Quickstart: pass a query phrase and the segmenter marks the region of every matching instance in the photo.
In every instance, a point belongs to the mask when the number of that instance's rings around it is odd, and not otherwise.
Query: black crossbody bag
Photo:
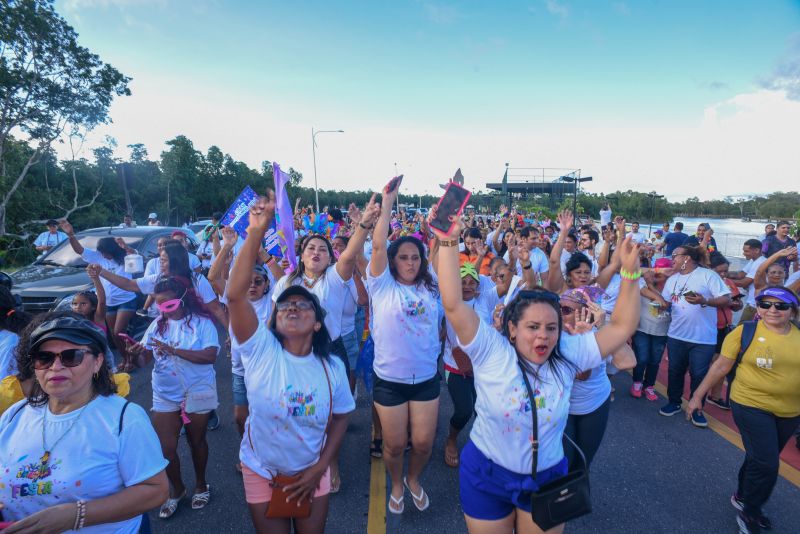
[[[569,472],[564,476],[540,486],[539,490],[531,493],[531,510],[533,521],[544,531],[571,520],[588,514],[592,512],[587,462],[584,453],[565,433],[564,436],[578,452],[583,462],[583,468]],[[532,477],[536,478],[538,463],[538,450],[539,446],[537,409],[533,392],[526,371],[518,360],[531,405],[533,424],[532,460]]]

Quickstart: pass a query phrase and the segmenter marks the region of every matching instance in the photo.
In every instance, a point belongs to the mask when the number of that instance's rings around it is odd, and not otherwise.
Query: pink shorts
[[[253,471],[244,464],[242,464],[242,472],[245,490],[246,502],[250,504],[259,504],[271,501],[272,493],[271,480],[263,477]],[[328,467],[320,481],[320,485],[314,494],[314,498],[330,494],[330,470]]]

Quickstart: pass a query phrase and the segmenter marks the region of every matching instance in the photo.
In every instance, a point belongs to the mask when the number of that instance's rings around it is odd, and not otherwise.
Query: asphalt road
[[[656,413],[662,403],[632,398],[627,394],[631,378],[622,372],[613,379],[617,392],[604,442],[592,466],[591,474],[593,513],[569,524],[566,530],[569,534],[584,533],[736,533],[735,512],[729,502],[743,452],[711,430],[695,428],[680,416],[665,418]],[[222,356],[216,364],[222,426],[208,435],[210,454],[207,476],[212,492],[211,503],[204,510],[192,511],[187,500],[182,501],[176,514],[165,522],[151,512],[152,532],[173,534],[207,532],[216,534],[252,532],[240,475],[233,469],[238,456],[238,436],[232,418],[232,401],[229,359]],[[466,531],[458,497],[457,470],[447,467],[443,461],[443,450],[451,409],[449,396],[443,383],[438,433],[432,460],[422,480],[431,500],[431,508],[421,513],[414,508],[410,496],[406,495],[405,513],[401,516],[387,515],[386,531],[390,533],[454,533]],[[342,488],[339,494],[332,496],[327,527],[329,533],[362,533],[367,531],[370,479],[370,458],[368,452],[371,424],[368,396],[361,390],[341,454]],[[800,489],[781,478],[764,512],[773,520],[775,533],[800,532]],[[151,406],[150,372],[143,369],[133,373],[131,399],[149,410]],[[193,488],[194,479],[187,445],[182,443],[180,449],[184,482]],[[465,431],[461,437],[461,446],[467,440]]]

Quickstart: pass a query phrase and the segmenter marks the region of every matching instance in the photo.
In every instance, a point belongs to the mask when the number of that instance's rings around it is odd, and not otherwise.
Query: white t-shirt
[[[192,278],[192,282],[197,295],[203,303],[207,304],[217,299],[217,296],[208,280],[201,274],[193,273]],[[139,288],[140,292],[146,295],[153,294],[159,280],[163,278],[161,274],[147,275],[135,280]]]
[[[331,265],[309,290],[312,294],[316,295],[321,305],[326,311],[324,322],[332,341],[338,339],[342,333],[342,314],[347,294],[347,282],[342,279],[334,265]],[[275,285],[272,296],[273,301],[277,301],[277,299],[287,287],[289,276],[283,276]],[[299,276],[293,280],[292,285],[302,285],[303,277]]]
[[[259,324],[267,325],[271,316],[273,305],[272,296],[269,292],[261,298],[255,301],[249,301],[253,308],[258,318]],[[242,361],[240,350],[232,344],[231,351],[232,369],[232,373],[241,376],[245,376],[245,370]],[[232,340],[233,334],[232,329],[228,328]]]
[[[130,403],[124,413],[121,434],[119,426],[125,399],[113,395],[97,397],[84,408],[60,415],[53,415],[47,406],[35,407],[20,401],[5,412],[0,419],[0,498],[5,506],[3,513],[5,521],[17,521],[45,508],[82,499],[89,501],[112,495],[148,479],[163,471],[168,463],[163,457],[157,436],[145,411],[136,404]],[[139,532],[141,515],[128,520],[86,527],[80,532],[90,534],[135,534]],[[43,468],[40,459],[44,453],[41,439],[46,410],[46,441],[52,448],[48,464]],[[65,439],[57,440],[67,432]]]
[[[375,278],[369,270],[367,284],[372,304],[372,317],[371,334],[375,344],[374,372],[382,379],[393,382],[411,384],[422,382],[433,378],[437,372],[437,360],[440,349],[439,328],[443,314],[438,295],[434,295],[422,284],[415,286],[408,286],[397,282],[391,274],[388,265],[382,273]]]
[[[285,351],[263,322],[251,338],[240,344],[232,335],[232,346],[240,352],[245,369],[245,381],[249,406],[249,415],[245,424],[245,433],[241,443],[239,458],[249,468],[264,478],[272,479],[275,473],[295,474],[316,463],[323,446],[327,422],[333,398],[333,414],[345,414],[354,410],[355,406],[343,364],[337,357],[329,357],[325,363],[316,355],[296,356]],[[323,366],[327,365],[330,391]]]
[[[611,385],[606,370],[606,363],[604,360],[600,365],[592,369],[588,378],[584,380],[575,380],[570,397],[569,415],[586,415],[591,413],[598,409],[609,397],[611,393]],[[566,333],[562,333],[562,337],[570,335]]]
[[[787,287],[794,283],[798,280],[800,280],[800,271],[798,271],[789,276],[784,285],[785,286]]]
[[[629,232],[626,236],[626,237],[630,237],[633,242],[637,244],[641,244],[645,242],[647,238],[645,234],[641,232]]]
[[[750,278],[751,280],[755,280],[756,272],[760,266],[768,258],[761,256],[756,259],[748,260],[743,269],[746,275],[746,278]],[[746,304],[755,307],[756,303],[755,298],[755,282],[751,282],[747,289]],[[788,280],[786,285],[789,285]]]
[[[14,351],[19,341],[18,335],[8,330],[0,330],[0,380],[8,376],[17,374],[17,366]]]
[[[472,360],[477,398],[475,409],[477,415],[470,436],[477,448],[488,458],[502,467],[520,474],[530,474],[532,463],[532,422],[531,405],[519,366],[515,349],[503,335],[481,321],[475,337],[469,345],[458,344]],[[538,471],[550,468],[563,458],[562,436],[567,422],[570,396],[575,376],[575,370],[564,365],[559,369],[561,381],[556,381],[551,364],[548,362],[537,368],[541,380],[529,378],[536,400],[539,438]],[[560,353],[581,371],[597,367],[601,362],[600,352],[593,332],[577,336],[561,335]]]
[[[154,363],[152,374],[152,385],[153,393],[163,400],[179,403],[185,400],[188,391],[201,386],[216,387],[214,365],[193,363],[178,356],[164,354],[154,346],[152,339],[157,339],[179,349],[200,350],[212,347],[219,348],[217,331],[212,321],[204,317],[193,316],[187,324],[185,319],[175,320],[167,319],[167,326],[163,335],[157,332],[159,320],[155,320],[150,324],[143,337],[142,344],[153,351]]]
[[[486,245],[493,254],[497,254],[497,250],[495,248],[494,244],[493,239],[495,235],[498,230],[494,230],[490,231],[487,235],[485,242]]]
[[[145,267],[144,276],[155,275],[161,274],[161,261],[160,256],[156,256],[148,261]],[[193,271],[201,266],[201,262],[195,254],[187,252],[189,260],[189,268]]]
[[[567,263],[570,259],[574,253],[569,252],[566,250],[562,250],[560,261],[561,270],[563,275],[566,276],[566,269]]]
[[[604,226],[611,222],[612,212],[613,211],[609,209],[607,210],[602,210],[602,208],[599,212],[601,226]]]
[[[84,247],[84,251],[81,257],[85,262],[98,264],[104,269],[119,276],[127,278],[132,278],[131,274],[125,272],[124,264],[121,265],[112,260],[106,259],[102,254],[95,250]],[[124,290],[116,286],[101,276],[101,283],[105,291],[106,297],[106,306],[111,307],[126,303],[136,298],[136,294],[132,292]]]
[[[672,338],[692,343],[715,345],[717,338],[717,308],[710,306],[693,305],[688,303],[683,296],[687,291],[693,291],[708,299],[730,294],[730,290],[719,275],[711,269],[699,267],[687,275],[675,273],[668,278],[662,291],[662,297],[672,304],[671,311],[671,321],[667,336]]]
[[[513,275],[508,291],[502,299],[503,306],[506,306],[513,300],[522,289],[524,285],[524,281],[521,277],[517,275]]]
[[[209,256],[214,257],[213,244],[211,241],[206,240],[201,242],[198,247],[197,251],[198,255]],[[211,268],[212,260],[208,258],[201,259],[201,264],[203,268]]]
[[[355,330],[355,316],[357,309],[357,302],[358,298],[357,289],[354,276],[347,283],[347,291],[345,294],[344,304],[342,313],[341,330],[342,334],[349,334]]]
[[[476,297],[464,302],[475,311],[480,320],[490,325],[493,325],[493,315],[496,305],[501,302],[497,294],[497,288],[488,277],[480,275],[481,281],[479,288],[479,293]],[[446,335],[443,356],[444,363],[453,368],[459,368],[452,355],[452,348],[457,342],[457,337],[449,321],[445,320],[446,331]]]
[[[45,246],[54,247],[60,243],[68,239],[68,236],[64,232],[58,231],[54,234],[47,231],[39,234],[34,242],[34,246]]]

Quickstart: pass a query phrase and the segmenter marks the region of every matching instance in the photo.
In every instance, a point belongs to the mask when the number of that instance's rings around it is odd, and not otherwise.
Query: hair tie
[[[15,313],[16,313],[16,310],[13,308],[6,313],[6,317],[9,317]]]

